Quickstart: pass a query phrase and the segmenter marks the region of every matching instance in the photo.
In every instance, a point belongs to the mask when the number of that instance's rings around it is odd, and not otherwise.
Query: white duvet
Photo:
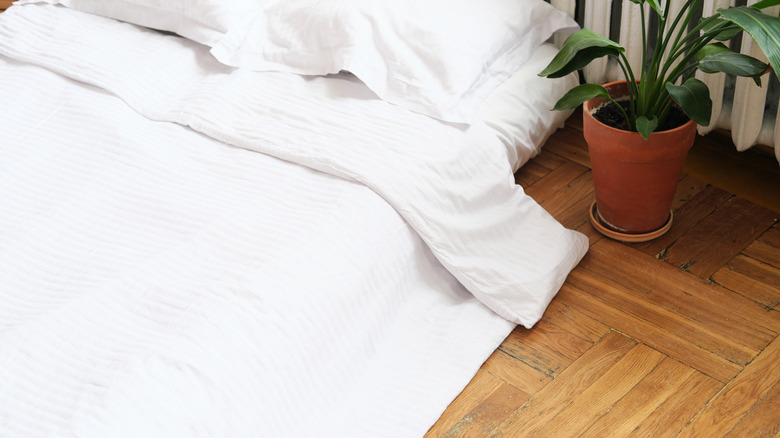
[[[587,247],[586,238],[562,227],[514,184],[505,150],[493,132],[480,122],[468,127],[449,125],[383,103],[351,77],[318,78],[227,69],[212,60],[205,48],[176,37],[53,6],[31,5],[12,8],[0,16],[0,239],[0,436],[418,436],[424,433],[516,323],[532,327]]]

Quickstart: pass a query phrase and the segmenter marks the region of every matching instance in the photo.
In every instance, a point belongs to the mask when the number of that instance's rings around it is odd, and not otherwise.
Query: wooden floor
[[[780,167],[772,156],[749,151],[741,155],[717,136],[700,137],[690,154],[674,205],[674,223],[669,233],[653,242],[627,245],[600,236],[588,222],[588,209],[593,199],[592,179],[577,113],[546,143],[544,151],[516,174],[517,182],[564,225],[582,232],[590,238],[590,251],[570,276],[540,322],[531,330],[517,328],[485,363],[468,386],[430,430],[428,436],[459,437],[566,437],[575,436],[608,437],[636,436],[645,437],[780,437],[780,224]]]

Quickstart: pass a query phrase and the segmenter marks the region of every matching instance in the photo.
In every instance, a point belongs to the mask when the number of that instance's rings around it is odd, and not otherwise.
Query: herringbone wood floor
[[[780,226],[780,167],[772,156],[751,151],[738,154],[723,136],[700,137],[689,156],[674,205],[675,221],[669,233],[655,241],[641,244],[623,244],[603,237],[589,224],[587,211],[593,196],[588,156],[581,132],[580,115],[575,113],[565,128],[549,139],[542,153],[516,173],[516,181],[564,225],[581,231],[590,237],[590,251],[568,279],[542,319],[532,330],[517,328],[484,364],[475,377],[429,432],[429,436],[501,437],[637,436],[780,437]]]

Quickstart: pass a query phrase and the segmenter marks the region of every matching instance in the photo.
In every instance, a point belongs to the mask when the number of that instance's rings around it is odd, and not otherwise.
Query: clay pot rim
[[[597,97],[584,102],[582,108],[583,114],[590,118],[596,123],[602,126],[610,132],[621,135],[629,135],[642,136],[638,132],[619,129],[603,123],[596,119],[591,112],[590,104],[598,99],[605,100],[604,98],[599,98]],[[691,118],[689,121],[678,127],[663,131],[656,131],[651,134],[669,133],[673,133],[677,131],[681,131],[686,129],[690,129],[690,125],[697,125]],[[607,83],[603,85],[606,88],[613,86],[627,83],[626,79]]]

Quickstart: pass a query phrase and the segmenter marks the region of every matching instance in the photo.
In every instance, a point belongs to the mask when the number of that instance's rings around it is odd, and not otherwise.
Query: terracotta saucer
[[[673,219],[673,213],[671,210],[667,222],[659,229],[646,233],[639,234],[623,233],[613,230],[605,226],[598,217],[596,202],[594,201],[590,208],[590,220],[592,224],[599,232],[608,237],[619,241],[631,243],[642,242],[648,241],[659,237],[667,232],[671,227]]]

